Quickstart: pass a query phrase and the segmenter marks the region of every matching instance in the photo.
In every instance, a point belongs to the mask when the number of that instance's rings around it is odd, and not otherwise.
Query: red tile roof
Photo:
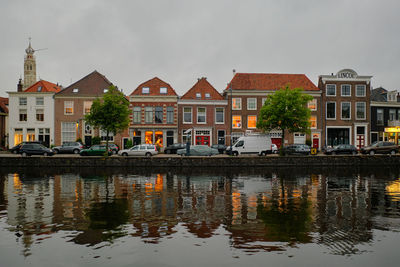
[[[236,73],[232,80],[228,85],[226,89],[230,89],[229,88],[232,83],[232,90],[275,90],[280,89],[289,84],[291,88],[301,88],[306,91],[319,91],[319,88],[312,83],[305,74],[280,74],[258,73]]]
[[[177,96],[176,92],[175,91],[171,86],[171,85],[163,81],[157,77],[152,78],[152,79],[145,82],[141,84],[130,94],[131,96],[135,95],[152,96]],[[142,93],[142,89],[143,87],[147,87],[149,88],[149,92],[148,94],[144,94]],[[167,88],[167,92],[166,94],[162,94],[160,93],[160,89],[161,87],[165,87]]]
[[[55,84],[44,80],[40,80],[29,87],[23,92],[59,92],[61,89],[61,87]],[[40,87],[40,91],[39,89]]]
[[[8,98],[0,97],[0,112],[7,113],[8,113],[8,108],[7,106],[9,102],[9,99]]]
[[[195,85],[180,98],[183,99],[192,99],[211,100],[224,100],[224,99],[220,93],[207,81],[207,79],[203,77],[203,78],[199,79]],[[196,95],[198,93],[202,94],[200,98],[197,98]],[[210,94],[210,98],[206,98],[205,95],[206,93]]]
[[[104,89],[108,89],[112,84],[106,77],[95,70],[91,73],[74,83],[70,85],[58,93],[57,95],[64,96],[100,96],[104,94]],[[74,89],[78,89],[77,92],[74,92]]]

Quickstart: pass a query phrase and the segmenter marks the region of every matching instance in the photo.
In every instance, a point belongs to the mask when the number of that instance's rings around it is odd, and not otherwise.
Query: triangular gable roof
[[[208,82],[206,78],[202,78],[198,79],[197,83],[182,96],[181,99],[192,99],[211,100],[224,100],[224,99],[220,93]],[[196,95],[197,93],[201,93],[201,97],[197,99]],[[210,94],[210,97],[208,98],[207,99],[205,95],[206,93]]]
[[[312,83],[305,74],[288,74],[254,73],[236,73],[232,80],[228,85],[226,89],[229,89],[232,84],[232,90],[276,90],[280,89],[289,84],[291,88],[301,88],[306,91],[319,91],[319,88]]]
[[[170,84],[167,83],[156,77],[153,78],[139,85],[130,95],[134,95],[153,96],[177,96],[176,92],[175,91]],[[148,94],[144,94],[142,93],[142,89],[143,87],[147,87],[149,88],[149,92]],[[162,94],[160,93],[160,89],[161,87],[165,87],[167,88],[167,92],[166,94]]]
[[[104,89],[108,89],[112,84],[106,77],[95,70],[91,73],[74,83],[70,85],[58,93],[57,95],[85,96],[98,96],[104,94]],[[77,92],[74,92],[74,89],[78,89]]]
[[[55,84],[44,80],[40,80],[32,85],[33,86],[28,87],[24,92],[59,92],[61,89],[61,87]]]

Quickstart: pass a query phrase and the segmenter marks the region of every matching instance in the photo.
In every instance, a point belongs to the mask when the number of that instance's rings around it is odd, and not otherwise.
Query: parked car
[[[83,149],[80,151],[80,155],[83,156],[101,156],[105,154],[106,150],[106,146],[104,145],[94,145],[87,149]],[[110,155],[112,154],[110,146],[108,150],[108,155]]]
[[[19,152],[23,157],[34,155],[38,155],[51,156],[55,153],[54,152],[53,150],[48,148],[41,144],[35,143],[26,143],[28,144],[24,144],[20,147]]]
[[[271,152],[271,144],[272,146],[271,137],[268,135],[246,135],[248,136],[243,136],[239,137],[232,147],[232,154],[237,156],[243,154],[256,154],[261,156],[262,155],[270,154]]]
[[[116,144],[112,143],[107,144],[109,145],[109,148],[111,148],[111,153],[114,155],[118,153],[119,149],[119,148]]]
[[[154,155],[158,154],[157,148],[155,145],[151,144],[143,144],[139,145],[136,145],[129,149],[126,149],[118,151],[118,155],[123,156],[143,156],[150,157]]]
[[[39,144],[43,145],[43,142],[39,141],[24,141],[15,146],[9,149],[9,153],[10,152],[14,154],[18,154],[21,147],[26,144]]]
[[[334,155],[339,154],[351,154],[356,155],[358,152],[357,148],[353,145],[346,144],[342,144],[334,147],[328,147],[324,149],[324,153],[328,155],[330,154]]]
[[[271,147],[271,153],[276,154],[278,153],[278,148],[276,144],[272,144]]]
[[[298,154],[305,155],[309,155],[311,150],[309,145],[304,144],[291,144],[293,145],[289,145],[285,147],[284,148],[284,154],[287,155]]]
[[[363,154],[367,154],[371,155],[378,154],[382,154],[389,153],[393,155],[399,152],[399,146],[392,142],[382,141],[377,141],[368,146],[362,147],[360,151]]]
[[[193,145],[195,146],[190,146],[190,156],[210,156],[219,154],[218,150],[205,145]],[[177,152],[177,154],[183,156],[187,156],[186,152],[186,148],[184,149],[179,149]]]
[[[82,149],[84,149],[84,145],[79,142],[65,142],[60,146],[53,147],[54,153],[68,153],[79,154]]]
[[[227,155],[232,155],[232,147],[231,146],[227,146],[225,152]]]
[[[215,144],[210,147],[218,150],[220,154],[224,154],[226,150],[227,147],[225,145],[221,144]]]
[[[176,143],[171,145],[170,145],[165,148],[164,151],[165,154],[176,154],[178,149],[181,149],[186,148],[186,144],[180,143]]]

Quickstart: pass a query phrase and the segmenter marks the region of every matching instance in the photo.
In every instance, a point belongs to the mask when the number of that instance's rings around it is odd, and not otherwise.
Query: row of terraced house
[[[301,88],[314,99],[307,104],[311,114],[310,122],[311,130],[309,134],[299,133],[285,133],[285,144],[309,142],[313,147],[320,148],[325,145],[350,144],[361,147],[377,140],[390,140],[398,143],[398,138],[400,115],[400,99],[396,92],[387,92],[384,88],[371,89],[371,76],[361,76],[351,69],[343,69],[334,74],[320,75],[317,87],[305,74],[245,73],[236,73],[224,89],[218,90],[204,77],[198,79],[182,96],[178,95],[172,85],[156,77],[140,84],[126,98],[131,111],[129,128],[108,139],[123,148],[130,139],[134,144],[151,143],[164,147],[174,143],[184,143],[189,142],[194,145],[230,144],[242,135],[260,133],[256,126],[259,112],[267,96],[288,85],[292,88]],[[29,43],[26,53],[24,65],[24,82],[20,79],[16,91],[9,92],[9,105],[8,142],[10,147],[23,141],[41,140],[48,145],[60,145],[65,142],[80,140],[87,145],[91,145],[93,137],[99,136],[104,143],[107,135],[100,129],[95,129],[84,121],[84,117],[89,111],[94,100],[103,96],[113,83],[96,70],[65,88],[42,79],[36,82],[36,66],[34,52]],[[281,147],[281,131],[277,129],[269,132],[274,143]]]

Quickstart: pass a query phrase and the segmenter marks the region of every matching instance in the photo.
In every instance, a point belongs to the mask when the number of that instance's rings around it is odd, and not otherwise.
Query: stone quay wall
[[[0,157],[0,167],[38,167],[43,168],[66,167],[89,167],[93,168],[112,167],[140,168],[165,167],[241,167],[245,168],[258,167],[334,167],[374,167],[378,168],[387,166],[391,167],[400,166],[400,155],[378,155],[374,156],[364,155],[357,155],[355,156],[296,156],[274,157],[152,157],[148,158],[144,157],[111,157],[107,158],[99,157],[60,157],[56,156],[50,157]]]

